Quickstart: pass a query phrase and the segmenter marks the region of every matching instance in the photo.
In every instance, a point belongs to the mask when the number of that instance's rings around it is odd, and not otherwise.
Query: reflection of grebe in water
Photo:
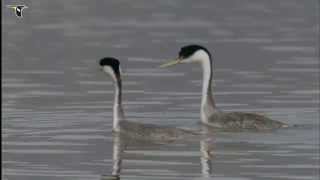
[[[201,159],[200,157],[201,165],[201,173],[203,177],[210,177],[212,173],[212,166],[211,162],[212,156],[212,151],[213,151],[212,147],[209,147],[213,144],[210,144],[210,139],[202,139],[200,142],[200,147]]]
[[[104,174],[101,178],[101,180],[120,180],[120,176],[122,164],[122,159],[123,153],[125,149],[125,143],[123,137],[122,138],[120,134],[115,134],[113,137],[113,165],[112,172],[111,176],[105,175]]]
[[[208,136],[210,132],[208,132],[208,128],[206,127],[202,127],[202,131],[204,132],[205,136],[201,138],[200,143],[200,151],[201,155],[200,159],[201,165],[201,171],[202,177],[209,178],[207,177],[211,177],[212,173],[212,165],[211,161],[213,157],[213,150],[214,152],[213,145],[213,141],[212,136]]]
[[[122,105],[122,84],[121,77],[120,62],[116,59],[111,57],[107,57],[100,60],[100,66],[102,70],[111,76],[114,82],[115,88],[115,96],[113,110],[113,131],[118,133],[125,134],[132,138],[144,139],[151,140],[162,140],[167,141],[179,139],[183,138],[188,135],[194,135],[195,133],[185,130],[171,127],[159,126],[151,124],[142,124],[142,123],[126,121]]]
[[[284,127],[288,127],[288,125],[278,121],[273,120],[265,116],[253,113],[235,112],[223,112],[217,109],[212,93],[211,84],[213,78],[212,76],[213,72],[212,67],[212,57],[209,51],[205,48],[201,46],[197,45],[189,45],[181,48],[179,53],[179,57],[175,60],[168,63],[162,65],[161,67],[166,67],[182,63],[200,63],[202,67],[203,73],[203,85],[202,89],[201,112],[201,121],[205,124],[214,128],[230,130],[267,130],[279,128]]]
[[[101,176],[101,180],[120,180],[120,176],[122,168],[122,161],[123,155],[125,152],[126,147],[130,144],[135,144],[130,139],[117,133],[113,135],[113,162],[112,171],[111,175],[103,175]],[[200,141],[200,152],[201,158],[200,156],[201,168],[201,174],[203,178],[211,177],[212,172],[212,168],[211,161],[213,149],[211,139],[203,138]]]

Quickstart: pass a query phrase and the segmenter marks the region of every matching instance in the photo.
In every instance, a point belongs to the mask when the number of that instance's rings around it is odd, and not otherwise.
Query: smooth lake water
[[[113,170],[121,170],[121,179],[136,180],[178,180],[201,179],[232,180],[319,180],[319,58],[319,6],[318,1],[282,0],[231,0],[219,1],[163,0],[150,1],[146,0],[89,1],[81,0],[27,0],[23,2],[30,8],[24,10],[24,19],[15,18],[13,11],[5,6],[22,2],[5,0],[2,7],[2,158],[3,180],[92,180],[107,179]],[[182,65],[166,69],[157,68],[159,65],[176,56],[181,46],[194,43],[204,45],[212,52],[214,63],[214,93],[218,106],[225,111],[257,112],[298,127],[262,133],[243,132],[239,133],[216,133],[208,137],[183,140],[172,143],[158,143],[129,141],[121,154],[122,165],[113,160],[113,155],[117,155],[122,140],[112,135],[112,119],[113,89],[112,80],[98,69],[98,60],[106,55],[120,58],[123,71],[128,75],[123,78],[125,112],[129,120],[157,124],[199,129],[200,114],[201,68],[195,64]]]

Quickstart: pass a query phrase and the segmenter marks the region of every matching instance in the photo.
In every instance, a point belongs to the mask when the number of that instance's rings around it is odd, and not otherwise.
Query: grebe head
[[[106,58],[102,58],[99,63],[100,66],[103,71],[111,76],[114,81],[116,81],[120,79],[121,77],[121,71],[120,64],[119,60],[116,59],[112,57],[104,57]]]
[[[211,60],[211,55],[209,51],[204,47],[199,45],[189,45],[182,47],[179,52],[179,57],[174,60],[164,64],[159,67],[167,67],[182,63],[195,63],[193,62],[203,63],[204,61]]]

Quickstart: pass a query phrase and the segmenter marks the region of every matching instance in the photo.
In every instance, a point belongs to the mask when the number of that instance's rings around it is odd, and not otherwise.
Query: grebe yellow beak
[[[176,65],[180,63],[181,63],[181,58],[177,58],[177,59],[170,61],[164,64],[160,65],[160,68],[163,68]]]

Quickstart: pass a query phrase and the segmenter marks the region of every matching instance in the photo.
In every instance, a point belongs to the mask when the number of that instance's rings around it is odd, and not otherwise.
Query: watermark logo
[[[7,5],[7,7],[13,9],[15,14],[18,18],[22,18],[23,17],[22,13],[25,8],[29,8],[27,6],[23,5]]]

